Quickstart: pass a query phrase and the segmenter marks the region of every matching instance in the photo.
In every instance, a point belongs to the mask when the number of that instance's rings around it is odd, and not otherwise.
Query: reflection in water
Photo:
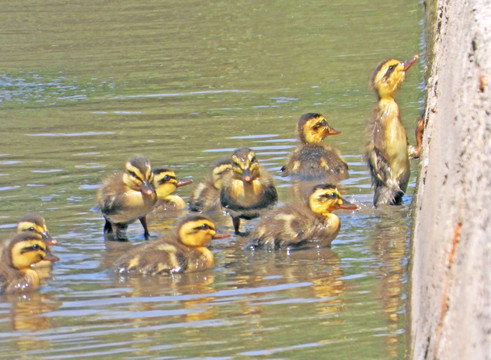
[[[376,270],[377,277],[380,279],[379,297],[382,302],[390,333],[386,336],[387,346],[387,350],[390,356],[397,357],[398,353],[398,344],[401,340],[398,331],[403,325],[403,319],[404,307],[403,298],[406,291],[405,286],[407,271],[408,241],[409,237],[408,212],[407,208],[382,207],[380,211],[380,218],[376,221],[372,230],[372,237],[374,241],[372,248],[379,265]]]

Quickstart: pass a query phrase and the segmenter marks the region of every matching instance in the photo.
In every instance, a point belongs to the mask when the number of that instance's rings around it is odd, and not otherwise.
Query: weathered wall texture
[[[416,359],[491,359],[491,298],[491,218],[491,93],[489,88],[491,80],[491,0],[436,0],[431,3],[436,18],[434,31],[433,58],[428,85],[426,128],[416,204],[413,239],[410,312],[411,330],[411,358]]]

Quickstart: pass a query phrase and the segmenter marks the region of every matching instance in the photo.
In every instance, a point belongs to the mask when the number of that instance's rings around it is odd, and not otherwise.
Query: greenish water
[[[398,209],[373,210],[369,176],[362,159],[365,125],[370,116],[375,97],[368,86],[369,75],[378,62],[388,57],[405,59],[421,51],[423,13],[418,1],[260,1],[124,1],[21,1],[2,3],[0,75],[0,204],[0,227],[2,238],[12,232],[17,220],[27,212],[41,212],[59,243],[53,250],[60,258],[41,291],[24,296],[3,296],[0,303],[0,356],[22,359],[104,358],[125,357],[135,359],[211,358],[340,359],[402,359],[405,353],[405,315],[410,205],[417,165],[413,161],[411,181],[404,205]],[[96,190],[105,174],[120,169],[126,159],[141,152],[156,166],[171,166],[181,178],[204,179],[210,164],[244,145],[256,150],[260,163],[275,175],[281,202],[292,201],[288,179],[281,178],[278,171],[295,145],[295,121],[305,112],[320,112],[343,134],[328,139],[342,151],[350,167],[350,178],[341,184],[346,197],[360,206],[358,211],[339,213],[343,226],[331,249],[285,253],[246,253],[241,250],[242,239],[234,237],[215,242],[216,269],[169,278],[119,281],[108,270],[113,260],[128,248],[143,242],[140,225],[129,226],[130,244],[105,244],[102,235],[103,218],[92,210]],[[410,142],[414,143],[413,129],[422,105],[422,62],[412,68],[398,97]],[[150,224],[153,235],[163,233],[176,219]],[[218,221],[225,232],[233,230],[228,216]],[[183,187],[178,194],[187,199],[192,187]],[[245,229],[255,226],[250,220]]]

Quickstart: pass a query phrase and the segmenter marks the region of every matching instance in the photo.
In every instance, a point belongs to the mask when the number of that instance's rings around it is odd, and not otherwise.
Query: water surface
[[[39,212],[47,219],[48,227],[60,243],[52,249],[61,259],[40,291],[24,296],[3,296],[0,305],[0,350],[5,358],[54,359],[91,357],[98,358],[166,359],[183,358],[401,359],[404,355],[408,241],[411,201],[417,164],[412,162],[412,177],[404,205],[396,209],[373,210],[369,176],[361,157],[365,128],[375,97],[367,85],[372,69],[387,56],[405,59],[420,51],[422,10],[418,1],[288,1],[275,2],[253,1],[124,1],[21,1],[3,3],[1,12],[0,103],[2,141],[0,145],[0,228],[2,237],[12,232],[18,219],[27,212]],[[295,124],[304,112],[319,112],[327,116],[331,125],[343,133],[328,140],[339,148],[349,163],[351,178],[341,184],[346,197],[360,206],[357,212],[340,212],[342,228],[331,249],[270,253],[241,251],[243,240],[236,237],[215,241],[216,269],[168,278],[122,281],[108,271],[113,260],[127,249],[144,242],[139,224],[129,226],[130,244],[105,243],[102,236],[103,218],[93,209],[95,192],[105,174],[121,169],[126,159],[141,152],[157,167],[170,166],[180,177],[200,180],[207,176],[209,165],[240,147],[248,146],[256,150],[260,163],[274,175],[282,203],[292,201],[291,184],[277,173],[295,144]],[[422,63],[412,68],[398,98],[411,144],[416,119],[422,106]],[[150,224],[153,235],[163,234],[175,225],[175,218]],[[221,215],[219,223],[223,231],[232,231],[230,218]],[[192,187],[184,187],[178,193],[187,199]],[[244,224],[250,230],[254,221]]]

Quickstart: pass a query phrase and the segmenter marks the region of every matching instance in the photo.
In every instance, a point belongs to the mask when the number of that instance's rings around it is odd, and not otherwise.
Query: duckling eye
[[[395,65],[390,65],[392,66],[389,66],[388,70],[391,71],[393,71],[395,67]]]
[[[35,228],[34,227],[30,227],[26,230],[31,231],[35,231]]]
[[[166,182],[170,180],[172,178],[168,175],[166,175],[163,179],[164,182]]]
[[[252,158],[251,156],[250,163],[252,163],[256,161],[256,157],[254,155]]]
[[[133,177],[138,178],[138,177],[135,172],[134,172],[130,170],[128,170],[129,175]]]
[[[198,228],[198,229],[203,230],[212,229],[212,227],[208,226],[210,225],[204,224],[199,227]]]

